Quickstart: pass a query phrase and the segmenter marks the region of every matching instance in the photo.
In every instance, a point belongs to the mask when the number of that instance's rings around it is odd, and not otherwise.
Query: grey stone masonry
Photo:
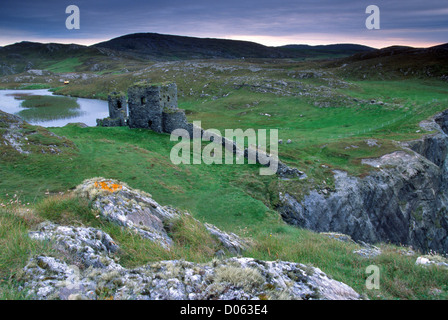
[[[124,93],[111,92],[108,97],[109,117],[104,119],[97,119],[96,121],[98,126],[108,127],[125,126],[127,125],[126,120],[127,122],[127,104],[126,97]]]
[[[128,101],[125,94],[113,92],[108,96],[109,113],[109,117],[104,119],[97,119],[97,125],[107,127],[128,125],[131,128],[141,128],[150,129],[159,133],[170,133],[177,128],[190,129],[192,125],[188,124],[184,110],[178,109],[177,102],[177,87],[175,83],[153,84],[144,81],[136,83],[128,88]],[[129,117],[127,114],[129,108]]]
[[[108,100],[109,114],[111,119],[118,119],[122,120],[122,124],[120,125],[124,126],[125,125],[125,121],[127,117],[127,104],[126,97],[124,93],[119,93],[113,92],[108,96]]]
[[[177,129],[183,129],[188,130],[189,126],[185,113],[185,111],[181,109],[173,109],[165,108],[163,112],[162,111],[163,127],[164,132],[169,133]]]
[[[128,89],[129,119],[128,123],[130,128],[147,128],[160,133],[166,132],[169,133],[164,127],[163,115],[164,111],[169,114],[178,112],[177,103],[177,87],[175,83],[161,84],[150,84],[143,82],[135,84]]]
[[[108,118],[100,119],[96,119],[97,126],[104,127],[113,127],[124,126],[121,119],[113,119],[109,117]]]

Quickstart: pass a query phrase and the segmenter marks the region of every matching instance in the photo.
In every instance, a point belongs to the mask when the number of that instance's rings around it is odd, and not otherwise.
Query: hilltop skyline
[[[90,45],[130,33],[149,32],[207,38],[215,38],[252,41],[269,46],[277,46],[293,44],[321,45],[339,43],[355,43],[380,48],[392,45],[405,45],[417,47],[426,47],[448,42],[448,3],[437,0],[429,0],[424,3],[414,0],[405,3],[397,1],[366,1],[344,0],[336,2],[328,0],[314,1],[275,1],[269,0],[251,1],[240,1],[230,0],[225,2],[192,0],[187,3],[177,0],[161,1],[149,1],[137,0],[124,2],[115,0],[105,1],[64,1],[50,0],[43,3],[24,1],[4,3],[0,14],[0,46],[23,41],[69,43]],[[369,30],[364,26],[368,15],[364,12],[371,3],[380,7],[381,30]],[[80,8],[80,30],[68,30],[64,24],[69,14],[65,13],[66,7],[73,4]]]

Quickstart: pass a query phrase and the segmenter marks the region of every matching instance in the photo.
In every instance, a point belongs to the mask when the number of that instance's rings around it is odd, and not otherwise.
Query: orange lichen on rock
[[[122,185],[114,183],[111,181],[99,181],[101,182],[96,181],[94,184],[96,188],[107,191],[111,192],[115,192],[122,189]]]

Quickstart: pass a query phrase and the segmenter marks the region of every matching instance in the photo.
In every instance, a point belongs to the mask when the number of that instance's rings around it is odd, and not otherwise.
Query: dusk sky
[[[73,43],[89,45],[130,33],[145,32],[203,37],[248,40],[271,46],[290,44],[306,44],[357,43],[379,48],[394,45],[407,45],[419,47],[425,47],[448,42],[448,0],[367,0],[218,0],[111,0],[67,1],[63,0],[33,1],[26,0],[8,1],[2,0],[0,7],[0,46],[22,41]],[[368,30],[364,24],[368,16],[365,12],[368,5],[377,5],[380,10],[380,30]],[[68,5],[77,5],[80,10],[80,30],[68,30],[64,24],[69,15],[64,11]]]

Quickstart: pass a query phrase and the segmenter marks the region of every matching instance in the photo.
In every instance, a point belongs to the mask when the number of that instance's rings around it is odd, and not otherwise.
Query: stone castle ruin
[[[127,96],[123,93],[111,92],[108,97],[109,117],[104,119],[97,119],[97,126],[109,127],[124,126],[128,126],[131,128],[139,128],[150,129],[159,133],[166,133],[170,134],[177,129],[185,129],[188,133],[190,138],[194,137],[194,130],[200,132],[196,136],[211,141],[216,141],[215,138],[219,139],[224,147],[230,148],[233,153],[248,158],[249,154],[248,148],[241,150],[234,141],[230,141],[223,137],[214,135],[188,122],[184,110],[178,108],[177,103],[177,87],[175,83],[155,84],[149,84],[146,82],[139,82],[128,88]],[[304,173],[295,168],[290,168],[277,159],[274,160],[278,163],[277,173],[281,176],[288,176],[305,177]],[[256,162],[264,164],[260,161],[260,157],[269,158],[274,159],[264,151],[257,149],[255,151]]]
[[[175,83],[159,84],[149,84],[145,82],[139,82],[128,88],[128,100],[124,93],[111,92],[108,97],[109,117],[104,119],[97,119],[97,125],[106,127],[121,126],[128,126],[131,128],[141,128],[150,129],[159,133],[166,133],[170,134],[173,130],[180,128],[185,129],[192,134],[193,125],[187,122],[185,111],[177,107],[177,87]]]

